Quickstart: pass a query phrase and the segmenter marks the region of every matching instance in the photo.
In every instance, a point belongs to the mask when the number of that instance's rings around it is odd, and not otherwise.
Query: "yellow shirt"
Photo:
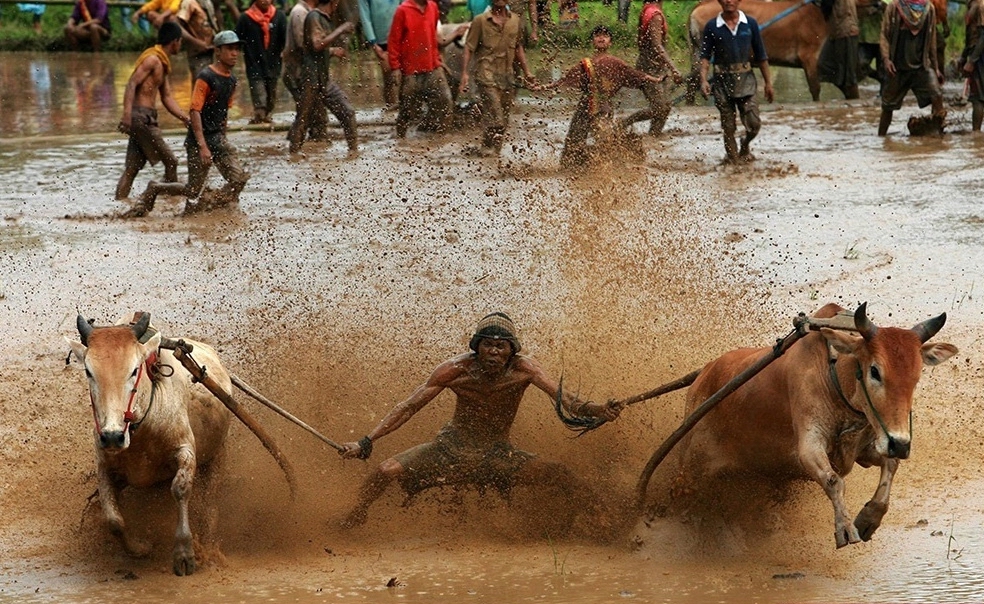
[[[138,14],[143,14],[152,11],[160,12],[169,11],[173,14],[177,13],[180,6],[181,0],[149,0],[138,9]]]

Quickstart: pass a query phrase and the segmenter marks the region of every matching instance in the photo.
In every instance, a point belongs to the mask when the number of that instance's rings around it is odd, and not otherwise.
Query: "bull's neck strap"
[[[828,362],[830,378],[838,395],[847,408],[855,414],[861,417],[865,416],[863,412],[853,407],[845,395],[842,388],[837,374],[836,367],[837,357],[833,356],[828,345]]]

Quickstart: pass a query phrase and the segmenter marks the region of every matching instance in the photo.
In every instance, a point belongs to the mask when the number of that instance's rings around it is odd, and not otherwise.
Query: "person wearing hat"
[[[595,52],[592,57],[582,59],[577,66],[567,71],[561,79],[544,86],[543,90],[552,90],[560,87],[577,88],[581,95],[570,124],[561,155],[561,166],[569,169],[584,165],[589,159],[588,137],[593,135],[596,142],[603,140],[610,143],[618,143],[626,129],[614,121],[613,96],[624,87],[643,89],[648,83],[660,83],[658,79],[632,67],[624,61],[608,53],[611,43],[612,32],[606,25],[598,25],[592,29],[590,35]]]
[[[531,453],[515,448],[510,441],[509,434],[526,389],[532,384],[555,401],[560,397],[563,407],[573,416],[599,418],[609,421],[618,417],[622,407],[612,403],[602,404],[580,400],[568,392],[561,393],[560,385],[547,375],[539,363],[529,356],[519,354],[522,347],[514,324],[507,315],[497,312],[483,317],[478,323],[469,343],[470,352],[456,356],[438,365],[429,378],[393,409],[362,440],[343,444],[340,453],[346,459],[367,459],[379,439],[397,430],[447,388],[456,395],[456,406],[452,417],[432,442],[424,443],[384,460],[365,482],[360,491],[358,503],[341,524],[347,528],[364,524],[369,506],[384,493],[389,484],[396,480],[409,499],[424,490],[441,485],[491,487],[505,494],[515,485],[556,487],[576,509],[588,510],[594,504],[585,485],[563,464],[544,461]]]
[[[226,132],[228,109],[233,103],[237,82],[232,72],[240,53],[240,41],[235,31],[225,30],[216,34],[213,41],[215,61],[200,72],[193,91],[190,110],[190,127],[185,142],[188,161],[188,184],[150,182],[137,204],[131,211],[131,215],[142,216],[151,210],[158,194],[182,195],[188,198],[184,212],[188,214],[212,209],[236,202],[250,175],[241,166],[236,150],[226,139]],[[227,182],[223,188],[214,195],[204,196],[196,203],[192,201],[201,195],[210,168],[213,162]]]
[[[181,108],[173,95],[168,76],[172,67],[170,58],[179,52],[182,44],[182,34],[180,26],[173,22],[164,22],[158,32],[158,43],[145,51],[138,57],[135,68],[129,79],[124,93],[123,112],[118,129],[129,136],[124,171],[117,184],[115,199],[122,200],[129,196],[135,177],[148,161],[153,165],[160,161],[164,164],[166,182],[177,182],[178,159],[163,138],[159,127],[156,106],[158,94],[166,110],[186,125],[190,125],[190,118]]]

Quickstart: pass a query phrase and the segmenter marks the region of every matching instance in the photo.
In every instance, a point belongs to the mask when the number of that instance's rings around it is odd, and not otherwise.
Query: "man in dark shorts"
[[[434,441],[417,446],[385,460],[363,485],[358,503],[342,524],[348,528],[364,523],[371,504],[381,496],[392,481],[397,480],[408,497],[433,487],[447,485],[472,485],[480,488],[493,487],[505,493],[515,485],[554,486],[562,490],[567,501],[582,507],[590,505],[589,491],[569,469],[559,463],[543,461],[533,454],[515,448],[509,441],[509,434],[526,388],[532,384],[555,400],[560,387],[533,358],[518,354],[521,347],[512,321],[504,313],[493,313],[480,320],[469,344],[472,351],[452,358],[440,364],[426,381],[387,414],[361,441],[343,444],[342,457],[367,459],[376,441],[399,428],[447,388],[456,394],[457,401],[453,417],[440,431]],[[614,403],[601,404],[583,401],[565,392],[562,403],[571,415],[615,420],[622,408]]]
[[[571,121],[561,154],[561,168],[570,169],[585,165],[591,158],[588,140],[593,134],[596,144],[602,142],[614,149],[618,147],[628,148],[626,126],[614,119],[613,96],[624,87],[643,89],[647,84],[661,82],[657,78],[633,68],[623,60],[608,54],[611,43],[611,31],[605,25],[597,25],[590,34],[595,52],[592,57],[581,60],[577,66],[569,70],[558,80],[542,87],[545,91],[561,87],[576,88],[582,93]]]
[[[126,216],[142,216],[151,211],[158,194],[182,195],[188,198],[184,212],[189,214],[221,207],[236,202],[250,175],[241,166],[236,150],[226,139],[226,131],[228,110],[234,99],[237,81],[232,72],[240,54],[240,41],[235,32],[227,30],[214,35],[215,62],[201,71],[196,79],[191,101],[190,116],[191,126],[185,141],[188,163],[188,184],[150,182],[137,203]],[[214,163],[227,182],[223,188],[214,194],[205,195],[196,203],[191,201],[201,196],[210,167]]]
[[[329,62],[332,57],[344,58],[348,54],[343,47],[334,45],[340,37],[354,30],[354,23],[347,21],[334,28],[331,21],[339,5],[339,0],[318,0],[317,6],[305,16],[300,98],[294,122],[288,134],[290,154],[301,150],[307,131],[314,118],[326,108],[337,118],[342,126],[348,146],[349,156],[358,154],[358,138],[355,111],[343,90],[330,79]]]
[[[750,152],[750,143],[758,134],[761,124],[756,98],[757,82],[752,69],[752,65],[758,65],[764,81],[764,91],[767,102],[772,102],[774,95],[766,52],[757,22],[738,9],[741,0],[718,0],[722,10],[718,17],[709,21],[705,26],[702,38],[700,80],[701,92],[706,96],[713,94],[716,106],[720,113],[726,153],[725,162],[733,164],[748,162],[754,159]],[[742,138],[740,151],[736,143],[736,118],[739,113],[746,132]],[[712,61],[714,65],[713,87],[707,78]]]
[[[129,196],[135,177],[148,161],[153,165],[160,161],[165,165],[165,182],[177,182],[178,159],[163,139],[158,123],[156,104],[158,93],[165,108],[186,125],[190,125],[189,117],[180,107],[174,97],[167,77],[171,70],[170,58],[180,51],[182,40],[182,32],[180,26],[173,22],[164,22],[158,32],[158,44],[141,54],[126,87],[123,101],[124,111],[118,129],[129,136],[124,172],[118,181],[115,198],[121,201]]]
[[[893,0],[886,8],[882,23],[880,48],[888,79],[882,94],[882,109],[878,129],[878,136],[885,136],[892,121],[893,112],[901,108],[905,96],[911,89],[920,108],[932,105],[931,120],[935,122],[942,134],[946,114],[940,85],[944,79],[937,63],[936,44],[936,14],[933,4],[925,0]]]

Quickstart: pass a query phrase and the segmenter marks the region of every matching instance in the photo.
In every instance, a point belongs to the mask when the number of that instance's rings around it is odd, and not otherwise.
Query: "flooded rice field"
[[[231,113],[230,137],[252,176],[236,208],[183,217],[183,199],[163,197],[145,219],[106,218],[126,206],[112,199],[127,143],[114,129],[134,56],[0,54],[0,386],[0,602],[100,602],[115,598],[153,602],[968,602],[984,600],[984,476],[981,471],[984,310],[976,281],[984,264],[984,215],[980,202],[984,137],[969,132],[970,108],[952,103],[946,136],[914,139],[903,131],[914,104],[902,108],[886,139],[875,136],[879,107],[874,84],[863,88],[861,101],[843,102],[827,87],[820,103],[809,102],[801,72],[778,71],[778,102],[764,107],[753,165],[725,168],[717,114],[712,106],[675,107],[662,138],[645,138],[645,161],[604,158],[576,174],[561,173],[557,163],[574,100],[520,95],[504,152],[498,160],[465,157],[479,131],[397,138],[380,100],[372,63],[354,59],[335,73],[359,110],[362,154],[346,160],[342,133],[291,158],[282,128],[292,120],[292,102],[283,94],[272,132],[245,129],[250,109],[245,85]],[[437,363],[465,350],[477,318],[502,310],[517,322],[525,351],[592,401],[630,396],[683,375],[733,347],[769,345],[790,330],[792,317],[834,301],[851,310],[864,301],[877,324],[909,326],[945,311],[949,320],[937,338],[961,349],[948,363],[924,370],[914,404],[912,457],[901,465],[886,518],[871,542],[834,549],[831,505],[817,485],[736,481],[697,495],[693,513],[645,519],[632,508],[633,485],[650,454],[683,419],[683,392],[633,406],[614,423],[576,439],[561,426],[544,394],[528,391],[511,434],[516,446],[567,465],[603,495],[620,530],[599,540],[591,518],[581,515],[571,531],[558,531],[549,513],[559,504],[524,490],[507,501],[493,493],[433,491],[406,506],[393,488],[371,509],[367,525],[345,531],[338,526],[376,462],[431,438],[451,415],[454,400],[445,392],[398,431],[377,442],[371,462],[345,461],[314,438],[245,399],[296,465],[301,491],[292,502],[280,470],[247,429],[234,425],[212,495],[192,500],[200,571],[187,579],[171,575],[169,552],[176,515],[168,488],[126,492],[122,506],[133,527],[156,545],[148,559],[129,559],[103,527],[97,511],[89,402],[82,370],[64,362],[78,311],[104,324],[144,309],[167,337],[188,336],[214,343],[229,370],[337,442],[356,440],[423,381]],[[847,478],[847,506],[855,513],[876,489],[877,471],[857,467]],[[675,473],[670,460],[655,473],[650,493],[667,493]],[[186,171],[179,123],[165,114],[162,124]],[[534,55],[534,70],[544,79],[577,60],[573,54],[555,66]],[[186,67],[178,61],[173,80],[180,103],[187,105]],[[143,169],[133,190],[164,174],[160,165]],[[642,96],[625,93],[623,112],[641,107]]]

